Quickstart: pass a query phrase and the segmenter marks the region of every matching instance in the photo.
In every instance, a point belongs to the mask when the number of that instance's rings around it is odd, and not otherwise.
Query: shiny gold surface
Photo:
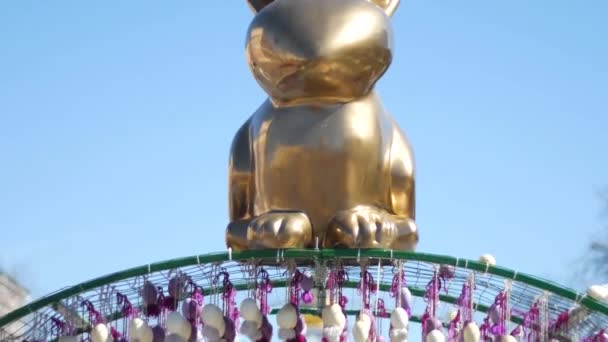
[[[396,8],[399,0],[290,0],[260,1],[250,0],[250,6],[257,13],[250,26],[247,38],[246,54],[251,71],[269,97],[236,134],[231,151],[229,179],[230,222],[226,235],[227,245],[236,250],[267,248],[293,248],[314,247],[317,240],[321,247],[414,249],[419,239],[415,223],[414,164],[411,150],[404,135],[382,104],[372,87],[392,62],[392,33],[389,16]]]

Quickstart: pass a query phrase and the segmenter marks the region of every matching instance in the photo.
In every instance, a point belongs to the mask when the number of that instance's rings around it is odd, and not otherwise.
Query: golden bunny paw
[[[333,218],[329,224],[323,244],[324,248],[383,248],[401,250],[414,250],[418,241],[417,227],[412,219],[390,214],[384,210],[379,208],[368,206],[359,206],[352,209],[340,212]]]
[[[273,211],[261,215],[255,218],[249,223],[247,231],[247,242],[249,249],[263,249],[267,248],[272,249],[299,248],[304,248],[310,245],[312,241],[312,226],[309,219],[304,213],[296,211]]]

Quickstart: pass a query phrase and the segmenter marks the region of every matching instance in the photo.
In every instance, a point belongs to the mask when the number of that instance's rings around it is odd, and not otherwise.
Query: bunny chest
[[[268,102],[261,107],[252,119],[252,146],[255,186],[254,210],[257,214],[273,210],[301,210],[306,212],[317,227],[328,220],[339,210],[348,209],[361,204],[385,206],[388,199],[390,146],[393,124],[375,96],[369,96],[360,100],[345,104],[319,107],[305,106],[275,108]]]

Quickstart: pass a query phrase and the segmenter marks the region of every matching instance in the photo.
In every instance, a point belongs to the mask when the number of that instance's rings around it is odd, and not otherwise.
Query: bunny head
[[[331,104],[346,103],[369,93],[378,79],[384,74],[392,60],[392,32],[390,17],[396,9],[400,0],[248,0],[250,6],[256,14],[248,30],[246,49],[247,61],[255,78],[267,93],[275,106],[289,106],[307,104]]]

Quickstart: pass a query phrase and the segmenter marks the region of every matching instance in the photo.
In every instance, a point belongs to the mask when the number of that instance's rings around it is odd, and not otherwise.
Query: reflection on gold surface
[[[231,222],[227,228],[226,243],[235,250],[266,248],[293,248],[314,247],[317,242],[324,247],[339,248],[344,247],[414,249],[419,238],[414,220],[414,166],[412,153],[405,137],[390,115],[384,109],[373,87],[392,62],[392,33],[389,16],[399,3],[394,0],[278,0],[273,1],[249,1],[257,14],[249,28],[246,47],[247,62],[255,78],[270,97],[237,132],[231,150],[229,183],[230,213]]]

